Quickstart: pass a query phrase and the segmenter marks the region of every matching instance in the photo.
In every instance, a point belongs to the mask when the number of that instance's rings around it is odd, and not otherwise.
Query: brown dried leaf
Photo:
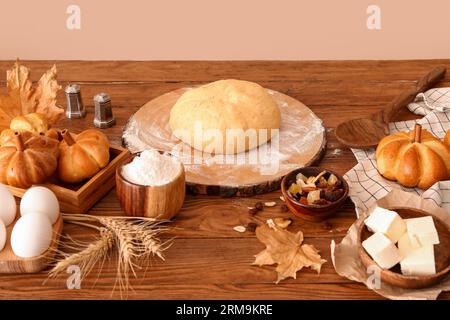
[[[38,83],[35,93],[35,97],[37,101],[36,109],[32,112],[37,112],[46,115],[49,124],[53,124],[57,122],[61,117],[64,111],[63,109],[56,106],[57,91],[61,89],[61,87],[57,82],[57,72],[56,65],[52,65],[54,66],[46,72],[42,76]]]
[[[296,278],[296,273],[304,267],[308,267],[320,273],[321,265],[327,261],[322,259],[318,251],[314,246],[306,244],[302,244],[303,240],[303,233],[300,231],[295,234],[283,229],[277,228],[271,228],[265,224],[256,229],[256,235],[259,240],[266,245],[266,249],[255,256],[255,260],[253,264],[260,265],[258,266],[277,264],[276,271],[278,275],[276,283],[289,277]]]
[[[43,75],[39,81],[37,87],[33,88],[29,73],[29,69],[16,61],[13,67],[7,71],[7,95],[0,95],[0,125],[7,128],[11,119],[19,115],[23,115],[35,112],[43,114],[51,125],[57,122],[63,114],[64,110],[56,106],[56,96],[58,91],[62,87],[57,83],[56,76],[56,66],[54,66]]]
[[[256,255],[255,256],[255,260],[253,264],[260,266],[267,265],[271,265],[275,264],[270,254],[267,250],[264,250],[262,251]]]
[[[25,114],[32,112],[35,102],[33,93],[32,84],[29,78],[29,69],[22,65],[21,66],[17,60],[12,69],[7,71],[7,95],[0,95],[0,107],[8,117],[12,118],[18,115]]]

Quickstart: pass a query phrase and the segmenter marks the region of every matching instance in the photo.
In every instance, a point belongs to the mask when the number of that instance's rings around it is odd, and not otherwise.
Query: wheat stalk
[[[80,252],[70,255],[62,253],[65,258],[57,263],[49,272],[49,276],[55,277],[62,272],[65,272],[69,266],[74,265],[79,266],[81,273],[83,279],[86,276],[98,262],[106,258],[110,249],[112,249],[114,242],[114,235],[112,231],[106,228],[99,228],[100,232],[100,237],[94,242],[90,244],[82,250]],[[76,243],[73,239],[72,242]]]
[[[129,277],[130,270],[135,278],[136,276],[135,269],[137,266],[134,261],[140,256],[139,247],[139,243],[136,242],[130,229],[126,223],[117,219],[99,218],[99,222],[108,228],[114,233],[118,251],[118,277],[120,288],[128,289]]]
[[[168,248],[167,244],[171,243],[171,239],[163,243],[156,237],[162,232],[167,230],[161,227],[155,228],[156,224],[144,222],[137,224],[132,223],[128,222],[129,228],[133,231],[134,235],[141,245],[141,257],[145,258],[151,256],[158,256],[160,259],[165,260],[163,256],[163,251]]]
[[[121,292],[129,289],[129,274],[132,273],[136,277],[135,269],[140,267],[137,261],[150,255],[159,257],[164,261],[163,252],[171,245],[171,240],[162,243],[158,236],[161,232],[168,230],[160,224],[166,222],[150,218],[132,217],[116,217],[68,214],[63,214],[64,221],[75,224],[96,229],[100,231],[100,237],[93,243],[87,245],[79,252],[71,255],[58,252],[66,258],[56,263],[49,276],[55,276],[64,271],[71,265],[78,265],[82,271],[83,277],[87,275],[98,262],[105,259],[112,248],[116,246],[118,255],[116,286],[118,284]],[[65,243],[64,244],[68,249],[75,250],[84,246],[78,243],[68,237],[74,245]]]

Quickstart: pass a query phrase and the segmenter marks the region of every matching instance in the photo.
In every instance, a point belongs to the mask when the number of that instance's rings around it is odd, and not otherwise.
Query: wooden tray
[[[381,280],[386,283],[403,288],[411,289],[415,289],[427,287],[434,285],[438,283],[447,276],[450,271],[450,228],[441,220],[433,215],[434,222],[439,235],[440,244],[434,245],[436,269],[436,274],[427,276],[406,276],[401,273],[399,264],[389,270],[382,269],[381,274]],[[372,234],[367,228],[363,222],[359,229],[358,235],[359,251],[360,256],[365,267],[376,265],[376,262],[370,257],[362,246],[362,242]],[[404,219],[422,217],[431,215],[426,212],[416,209],[396,207],[392,207],[387,209],[395,211]]]
[[[82,214],[86,212],[108,192],[115,186],[115,171],[118,164],[129,155],[128,151],[122,147],[112,146],[110,148],[110,163],[93,177],[87,181],[77,184],[68,184],[61,181],[55,176],[51,178],[48,182],[42,185],[53,191],[59,200],[61,212]],[[27,189],[24,189],[11,186],[7,186],[15,196],[21,198]]]
[[[202,194],[226,196],[250,196],[269,192],[279,189],[282,178],[289,172],[300,167],[313,165],[319,161],[324,154],[326,146],[326,133],[321,120],[308,108],[301,102],[280,92],[267,89],[274,99],[281,111],[280,146],[280,153],[290,158],[282,161],[279,169],[276,173],[261,175],[258,165],[239,166],[235,165],[186,163],[186,159],[182,159],[186,170],[187,191],[193,194]],[[186,91],[193,88],[181,88],[158,97],[148,102],[131,117],[124,129],[123,136],[123,144],[133,153],[149,148],[163,151],[172,152],[174,147],[180,144],[180,140],[172,136],[172,133],[168,124],[170,111],[177,99]],[[204,154],[200,156],[205,160]]]
[[[15,223],[20,217],[20,213],[18,213],[18,218],[11,224],[7,228],[7,240],[4,249],[0,253],[0,273],[35,273],[43,270],[51,263],[56,251],[61,233],[63,229],[63,219],[61,214],[53,226],[53,238],[49,249],[40,256],[29,258],[20,258],[13,253],[10,240],[12,230]]]

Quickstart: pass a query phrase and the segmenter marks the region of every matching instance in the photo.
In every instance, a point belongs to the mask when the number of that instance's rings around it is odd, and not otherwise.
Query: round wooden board
[[[280,109],[281,115],[281,126],[278,139],[273,139],[267,145],[268,150],[277,150],[269,156],[258,153],[258,163],[250,164],[249,159],[262,150],[256,149],[241,154],[246,160],[245,164],[236,164],[224,163],[223,158],[209,154],[205,154],[188,147],[192,155],[188,157],[182,156],[181,161],[185,164],[187,189],[189,193],[228,196],[250,196],[269,192],[279,189],[282,178],[290,171],[298,168],[315,164],[322,158],[326,148],[326,132],[321,121],[312,111],[299,101],[282,93],[268,89]],[[176,150],[187,147],[172,135],[168,122],[171,108],[182,94],[192,88],[183,88],[165,94],[150,101],[140,108],[129,120],[123,131],[123,144],[133,153],[150,148],[177,154]],[[193,155],[200,157],[201,163],[193,162]]]

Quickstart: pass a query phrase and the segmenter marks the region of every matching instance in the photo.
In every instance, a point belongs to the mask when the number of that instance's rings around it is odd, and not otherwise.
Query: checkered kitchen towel
[[[357,215],[361,212],[365,211],[377,200],[383,197],[395,188],[421,195],[425,199],[429,199],[450,212],[450,181],[442,181],[435,184],[429,189],[424,191],[416,188],[406,188],[395,182],[384,179],[378,172],[376,168],[375,149],[364,150],[358,149],[351,149],[359,163],[343,176],[350,185],[350,191],[349,195],[355,204]],[[396,122],[389,125],[391,133],[401,131],[412,130],[415,124],[419,123],[426,129],[433,133],[436,137],[443,138],[448,130],[450,130],[450,88],[435,88],[419,94],[416,98],[414,102],[408,105],[408,109],[415,114],[424,115],[422,119],[417,120]]]

